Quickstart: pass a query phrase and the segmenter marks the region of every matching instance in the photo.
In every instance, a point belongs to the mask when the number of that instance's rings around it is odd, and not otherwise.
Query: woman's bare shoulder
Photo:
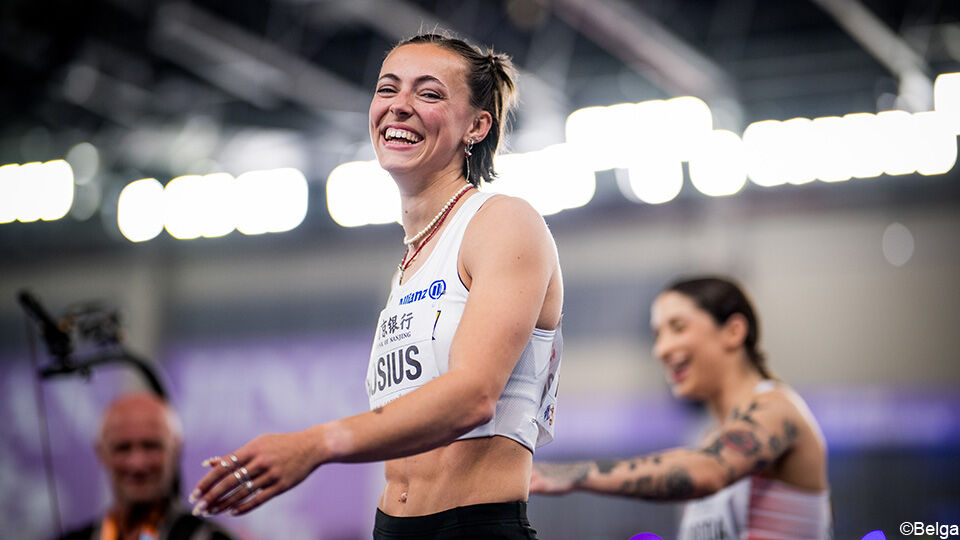
[[[465,233],[465,243],[480,246],[484,249],[496,246],[499,250],[528,250],[538,246],[555,250],[554,241],[543,218],[531,204],[522,198],[496,194],[484,203],[469,224]]]

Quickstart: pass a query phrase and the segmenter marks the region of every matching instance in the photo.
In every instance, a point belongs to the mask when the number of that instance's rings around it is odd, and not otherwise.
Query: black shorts
[[[439,540],[537,540],[536,532],[530,525],[526,515],[527,502],[516,502],[479,504],[455,508],[426,516],[404,517],[390,516],[377,509],[373,536],[374,540],[414,539]]]

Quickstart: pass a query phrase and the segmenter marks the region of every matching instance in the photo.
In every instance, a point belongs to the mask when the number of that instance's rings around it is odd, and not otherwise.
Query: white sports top
[[[450,220],[423,266],[402,284],[395,278],[385,307],[380,315],[368,366],[366,385],[371,409],[379,407],[418,388],[430,380],[448,371],[450,347],[464,310],[469,292],[460,279],[457,262],[461,243],[468,224],[479,209],[493,194],[477,193],[467,199]],[[494,419],[458,438],[463,439],[501,435],[511,438],[531,450],[552,440],[562,342],[560,326],[553,330],[535,329],[515,366],[497,403]]]
[[[710,496],[687,503],[684,507],[677,540],[828,540],[832,537],[831,514],[829,490],[817,493],[802,490],[777,480],[754,476],[748,476]],[[756,393],[762,393],[774,388],[773,381],[763,381],[757,386]]]

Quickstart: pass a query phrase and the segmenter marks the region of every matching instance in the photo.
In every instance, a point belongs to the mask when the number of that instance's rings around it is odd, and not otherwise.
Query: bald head
[[[106,431],[128,422],[155,423],[163,424],[162,430],[167,431],[179,442],[181,435],[181,428],[179,419],[168,403],[152,393],[138,392],[123,395],[110,403],[103,415],[98,436],[98,442],[102,441]]]
[[[180,447],[180,432],[179,421],[169,405],[153,394],[135,393],[123,396],[111,403],[104,414],[96,446],[97,455],[108,473],[116,503],[123,505],[138,504],[149,504],[163,500],[170,494],[176,473],[178,455]]]

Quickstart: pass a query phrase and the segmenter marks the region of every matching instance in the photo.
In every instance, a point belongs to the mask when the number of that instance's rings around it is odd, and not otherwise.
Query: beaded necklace
[[[452,208],[466,192],[473,188],[473,184],[467,184],[460,189],[443,207],[427,226],[413,237],[409,239],[405,238],[403,243],[407,246],[403,257],[398,266],[401,281],[403,272],[410,266],[415,258],[428,242],[440,227]],[[427,235],[409,258],[407,257],[410,253],[410,249],[413,243],[417,242],[423,235]]]
[[[406,237],[402,240],[405,245],[409,246],[417,242],[426,234],[433,229],[439,219],[446,214],[449,209],[466,191],[472,187],[470,183],[461,188],[458,192],[454,194],[434,217],[425,227],[412,237]]]

